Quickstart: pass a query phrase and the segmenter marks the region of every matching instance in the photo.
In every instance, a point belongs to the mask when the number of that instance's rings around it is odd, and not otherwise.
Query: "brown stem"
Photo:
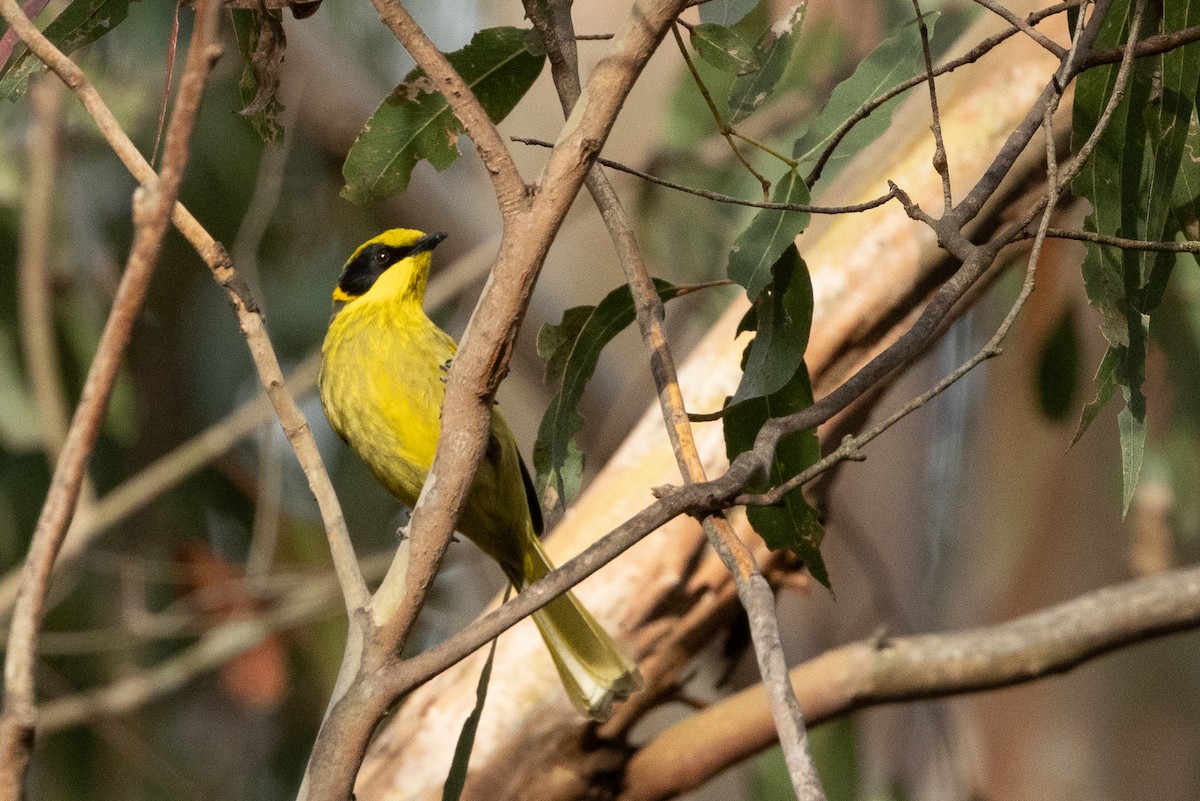
[[[178,102],[168,132],[163,167],[158,179],[146,190],[140,190],[134,201],[135,234],[132,249],[74,416],[32,539],[15,605],[6,657],[4,706],[0,724],[0,797],[17,799],[22,793],[37,715],[34,679],[38,635],[53,565],[72,516],[87,465],[126,348],[152,276],[175,203],[188,155],[188,146],[203,88],[215,55],[212,49],[218,5],[214,0],[200,0]],[[0,10],[25,41],[32,25],[12,0],[5,0]]]

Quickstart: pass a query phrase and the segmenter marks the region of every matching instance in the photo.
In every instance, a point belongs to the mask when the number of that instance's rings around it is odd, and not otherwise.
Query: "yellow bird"
[[[406,505],[414,506],[435,454],[448,367],[457,343],[425,316],[423,304],[433,250],[447,235],[394,228],[364,243],[348,258],[333,294],[334,312],[324,343],[319,385],[322,404],[333,428],[369,466],[378,480]],[[542,525],[540,506],[511,431],[498,410],[493,411],[487,448],[459,522],[459,530],[496,561],[518,591],[554,569],[538,540]],[[570,592],[533,615],[573,704],[587,715],[602,720],[609,716],[612,704],[627,697],[640,683],[639,673],[604,630]]]

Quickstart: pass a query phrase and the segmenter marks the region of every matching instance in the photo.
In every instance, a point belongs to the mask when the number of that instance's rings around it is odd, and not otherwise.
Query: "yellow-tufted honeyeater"
[[[319,387],[322,404],[333,428],[369,466],[378,480],[406,505],[414,506],[433,460],[439,433],[446,369],[457,348],[454,340],[427,318],[422,306],[434,249],[447,235],[394,228],[364,243],[349,257],[333,293],[334,313],[324,343]],[[487,448],[459,522],[459,530],[497,562],[518,591],[553,569],[538,539],[542,525],[540,506],[512,433],[498,409],[493,411]],[[601,720],[609,715],[613,702],[626,698],[641,682],[635,667],[575,597],[568,592],[533,615],[572,702],[584,713]]]

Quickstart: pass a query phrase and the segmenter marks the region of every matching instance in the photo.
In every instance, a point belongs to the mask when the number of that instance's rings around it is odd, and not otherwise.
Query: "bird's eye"
[[[387,251],[381,250],[375,253],[373,258],[376,263],[381,266],[386,266],[390,261],[390,255]]]

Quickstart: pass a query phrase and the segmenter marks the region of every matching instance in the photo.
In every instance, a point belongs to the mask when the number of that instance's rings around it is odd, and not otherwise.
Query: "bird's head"
[[[417,230],[397,228],[387,231],[369,240],[357,248],[345,264],[337,285],[333,292],[333,301],[340,306],[366,296],[374,299],[411,299],[419,304],[423,301],[432,257],[432,250],[448,235],[444,233],[426,233]]]

